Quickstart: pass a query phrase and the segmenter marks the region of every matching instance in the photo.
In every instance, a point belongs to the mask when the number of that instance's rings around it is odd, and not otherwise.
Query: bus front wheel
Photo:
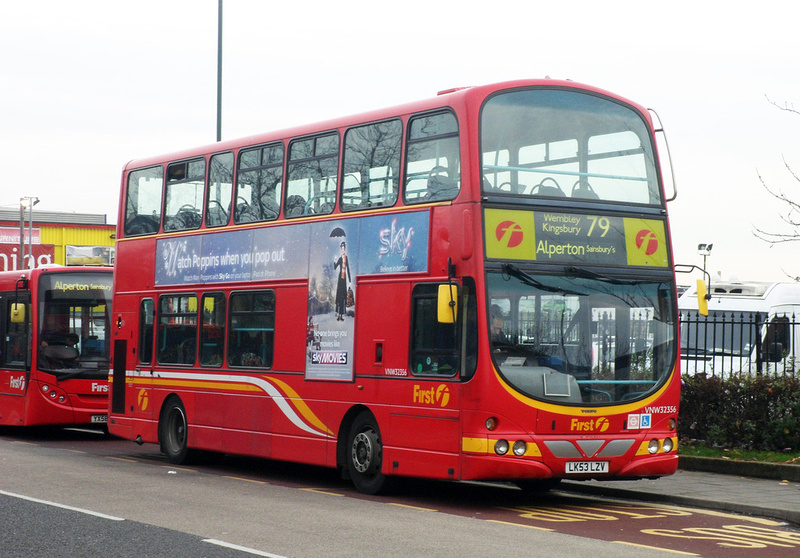
[[[376,419],[369,413],[362,413],[356,417],[350,429],[347,450],[347,464],[350,477],[358,491],[367,494],[376,494],[383,488],[387,477],[381,473],[382,461],[382,440]]]
[[[161,414],[159,425],[159,440],[161,448],[167,459],[170,463],[179,464],[185,462],[188,452],[187,439],[188,427],[188,423],[184,406],[178,397],[173,397],[166,404]]]

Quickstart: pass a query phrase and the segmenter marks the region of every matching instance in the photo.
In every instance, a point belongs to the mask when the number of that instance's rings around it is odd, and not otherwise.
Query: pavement
[[[800,465],[775,465],[729,460],[681,457],[678,472],[673,475],[660,478],[628,481],[562,481],[560,488],[568,491],[617,497],[722,511],[776,519],[800,526]]]

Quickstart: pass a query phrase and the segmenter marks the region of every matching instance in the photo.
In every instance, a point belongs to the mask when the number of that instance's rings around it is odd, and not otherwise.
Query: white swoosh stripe
[[[274,400],[276,404],[286,417],[296,426],[302,430],[311,434],[327,438],[334,437],[327,433],[319,431],[306,423],[294,410],[283,395],[275,386],[263,379],[246,376],[232,375],[215,375],[211,379],[207,375],[196,373],[166,372],[159,372],[157,377],[164,378],[218,382],[246,383],[255,385],[263,390]]]

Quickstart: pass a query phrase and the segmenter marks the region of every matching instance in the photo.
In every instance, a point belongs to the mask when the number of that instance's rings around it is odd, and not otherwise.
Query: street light
[[[24,264],[24,212],[27,207],[29,210],[29,264],[30,268],[35,268],[32,250],[32,207],[40,202],[38,197],[27,196],[20,198],[20,241],[19,262],[18,269],[22,269]]]

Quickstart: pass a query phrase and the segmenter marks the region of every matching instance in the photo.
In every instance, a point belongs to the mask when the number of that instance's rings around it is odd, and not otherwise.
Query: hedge
[[[792,451],[800,449],[800,379],[791,377],[751,376],[723,379],[701,375],[684,377],[678,425],[678,436],[684,440],[691,440],[716,447],[749,449],[767,451]]]

